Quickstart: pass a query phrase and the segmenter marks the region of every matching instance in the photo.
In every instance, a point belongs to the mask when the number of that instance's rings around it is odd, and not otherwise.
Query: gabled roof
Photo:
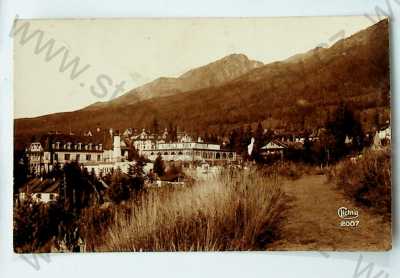
[[[93,132],[92,134],[91,130],[86,131],[84,132],[84,136],[93,136]]]
[[[271,141],[264,146],[260,148],[263,150],[276,149],[284,149],[288,147],[287,145],[282,142],[281,142],[277,140],[273,140]]]
[[[23,186],[19,189],[19,192],[30,193],[58,193],[58,191],[60,184],[61,180],[59,179],[54,180],[52,179],[48,179],[34,178],[29,181]]]
[[[127,128],[123,133],[122,135],[125,136],[129,136],[133,134],[133,132],[132,128]]]

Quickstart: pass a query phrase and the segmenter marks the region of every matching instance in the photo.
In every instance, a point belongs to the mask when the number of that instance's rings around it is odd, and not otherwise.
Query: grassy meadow
[[[236,175],[225,173],[218,178],[197,183],[190,187],[176,188],[164,188],[151,190],[134,201],[126,205],[131,211],[121,210],[116,211],[112,222],[105,231],[102,237],[91,243],[90,251],[208,251],[231,250],[265,250],[266,245],[279,237],[280,226],[286,210],[286,199],[284,193],[280,190],[279,181],[252,171],[243,171]]]

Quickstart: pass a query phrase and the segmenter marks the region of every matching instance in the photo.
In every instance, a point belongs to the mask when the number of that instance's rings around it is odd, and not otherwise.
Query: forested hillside
[[[93,130],[98,127],[120,129],[131,127],[140,128],[149,127],[156,118],[162,127],[172,123],[189,132],[201,134],[205,132],[220,133],[239,126],[263,122],[264,127],[292,130],[313,129],[322,126],[331,118],[338,105],[344,102],[350,107],[362,124],[363,129],[368,130],[389,120],[390,112],[388,33],[388,21],[384,20],[339,42],[328,48],[317,48],[283,61],[256,67],[234,79],[217,86],[210,83],[210,87],[186,91],[182,93],[147,99],[139,102],[113,101],[99,105],[94,110],[93,106],[73,112],[53,114],[35,118],[15,120],[15,132],[17,142],[37,134],[55,130],[62,131],[72,130],[77,132],[89,129]]]

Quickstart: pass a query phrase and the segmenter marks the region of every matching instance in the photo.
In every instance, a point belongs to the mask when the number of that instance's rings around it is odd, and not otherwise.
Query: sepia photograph
[[[13,40],[14,161],[13,170],[13,245],[16,253],[208,251],[388,251],[392,246],[390,53],[389,48],[390,21],[388,17],[343,16],[339,17],[211,18],[29,19],[16,19],[10,33]]]

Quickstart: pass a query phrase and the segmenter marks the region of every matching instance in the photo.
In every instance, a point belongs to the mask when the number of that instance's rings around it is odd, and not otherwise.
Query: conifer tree
[[[159,154],[156,159],[154,163],[153,170],[156,174],[160,177],[165,175],[165,165],[161,155]]]

